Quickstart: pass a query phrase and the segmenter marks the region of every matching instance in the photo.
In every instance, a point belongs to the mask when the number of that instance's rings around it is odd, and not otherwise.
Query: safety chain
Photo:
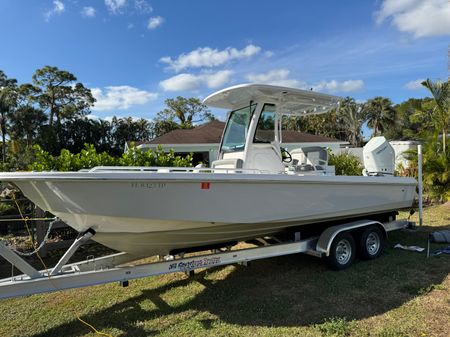
[[[46,233],[42,241],[39,245],[39,246],[34,249],[33,251],[29,252],[23,252],[19,251],[12,247],[9,248],[12,250],[19,255],[22,256],[28,257],[33,255],[37,253],[44,245],[48,239],[50,233],[52,229],[53,224],[57,222],[58,220],[58,218],[53,218],[53,221],[50,222]],[[6,241],[7,240],[1,239],[2,241]]]

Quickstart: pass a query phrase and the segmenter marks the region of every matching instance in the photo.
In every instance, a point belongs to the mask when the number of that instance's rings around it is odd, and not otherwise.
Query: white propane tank
[[[364,171],[364,175],[393,175],[395,168],[395,152],[393,148],[390,144],[385,138],[386,137],[380,137],[374,137],[364,146],[363,151]]]

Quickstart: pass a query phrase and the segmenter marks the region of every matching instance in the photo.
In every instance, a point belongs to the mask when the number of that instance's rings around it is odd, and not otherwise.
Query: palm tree
[[[348,139],[352,146],[357,147],[361,142],[361,127],[365,120],[363,110],[361,105],[356,103],[354,99],[349,97],[347,97],[341,102],[339,110],[339,115],[340,121],[343,125],[347,134]]]
[[[446,142],[447,132],[450,127],[450,81],[444,82],[440,81],[432,82],[429,78],[421,83],[425,87],[429,90],[432,95],[436,105],[432,112],[432,117],[433,123],[437,129],[442,131],[443,151],[445,154],[446,150]]]
[[[364,107],[364,111],[367,118],[368,124],[373,130],[372,136],[376,136],[379,132],[380,133],[384,132],[388,125],[395,122],[395,112],[392,101],[390,99],[382,97],[375,97],[375,98],[368,100]]]

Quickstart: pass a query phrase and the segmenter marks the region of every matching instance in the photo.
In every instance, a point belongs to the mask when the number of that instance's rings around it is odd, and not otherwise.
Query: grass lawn
[[[128,289],[112,284],[0,301],[0,336],[97,336],[75,318],[77,314],[103,332],[116,336],[359,336],[450,336],[450,255],[443,255],[426,259],[425,254],[391,249],[396,243],[425,246],[428,233],[450,225],[450,206],[441,205],[427,208],[424,214],[424,227],[415,231],[392,232],[382,257],[370,262],[356,262],[350,269],[340,272],[330,271],[321,260],[302,254],[255,261],[249,267],[233,266],[219,267],[199,272],[191,279],[180,273],[131,281]]]

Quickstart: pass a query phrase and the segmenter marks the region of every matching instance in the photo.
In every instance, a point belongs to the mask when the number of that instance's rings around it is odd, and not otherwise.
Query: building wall
[[[419,142],[415,141],[389,141],[394,150],[395,156],[395,165],[396,169],[400,164],[405,168],[408,168],[409,163],[405,156],[405,152],[409,150],[413,150],[417,149]],[[345,147],[347,148],[341,148],[333,151],[334,154],[347,153],[354,155],[359,159],[362,164],[363,162],[363,147],[351,148]]]
[[[353,148],[347,147],[343,147],[345,148],[340,148],[333,151],[332,152],[332,153],[337,155],[338,154],[347,153],[353,155],[357,157],[362,164],[363,162],[363,148],[361,147]]]
[[[395,165],[396,169],[400,164],[403,168],[408,168],[409,166],[409,161],[406,159],[405,152],[411,150],[416,150],[419,143],[420,142],[414,141],[391,141],[390,143],[394,149],[395,155]]]
[[[332,143],[316,142],[308,142],[306,143],[282,143],[281,146],[286,148],[289,152],[290,151],[296,148],[303,147],[323,147],[331,149],[332,152],[338,151],[342,145],[345,145],[349,143],[345,142],[336,142]]]

